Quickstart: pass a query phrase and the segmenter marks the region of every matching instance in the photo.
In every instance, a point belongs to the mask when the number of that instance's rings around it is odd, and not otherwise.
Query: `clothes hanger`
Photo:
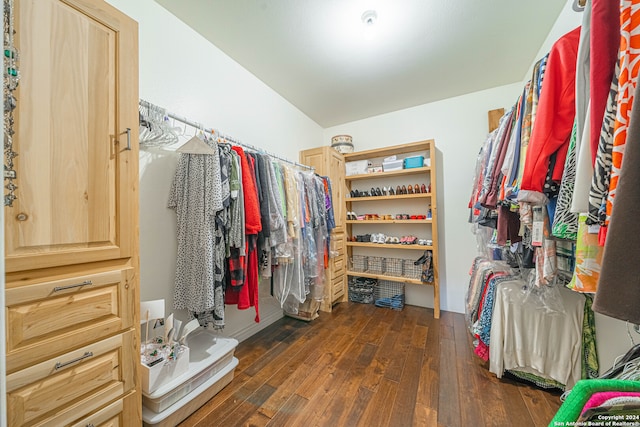
[[[206,154],[210,155],[214,154],[218,154],[217,150],[211,147],[196,134],[184,144],[175,151],[186,154]]]
[[[577,12],[583,12],[586,4],[586,0],[574,0],[573,2],[572,9]]]

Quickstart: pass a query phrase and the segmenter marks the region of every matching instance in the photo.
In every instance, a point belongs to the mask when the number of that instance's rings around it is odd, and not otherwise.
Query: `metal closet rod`
[[[166,115],[170,118],[174,119],[190,126],[215,135],[215,130],[212,128],[206,128],[201,124],[184,117],[171,112],[148,101],[140,99],[139,104],[144,107],[160,109],[164,110]],[[218,132],[219,135],[225,140],[232,143],[249,149],[256,152],[263,153],[269,156],[290,164],[292,164],[298,167],[311,170],[315,170],[314,167],[299,163],[282,157],[246,143],[241,142]]]

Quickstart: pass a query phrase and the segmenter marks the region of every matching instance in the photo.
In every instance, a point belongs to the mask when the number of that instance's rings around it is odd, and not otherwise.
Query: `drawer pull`
[[[87,424],[86,427],[95,427],[93,423],[89,423],[91,424]]]
[[[58,370],[69,365],[76,363],[85,359],[93,356],[93,352],[85,352],[84,355],[70,361],[62,363],[58,362],[55,366],[55,370]]]
[[[92,285],[92,280],[88,280],[81,283],[65,286],[60,286],[54,287],[53,292],[57,292],[73,288],[85,286]]]

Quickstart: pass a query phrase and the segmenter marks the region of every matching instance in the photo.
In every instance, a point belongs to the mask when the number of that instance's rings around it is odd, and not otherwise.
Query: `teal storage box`
[[[423,167],[424,160],[424,156],[412,156],[414,157],[409,157],[404,159],[404,169]]]

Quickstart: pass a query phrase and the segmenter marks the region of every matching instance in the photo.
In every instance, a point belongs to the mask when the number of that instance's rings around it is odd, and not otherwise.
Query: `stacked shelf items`
[[[345,154],[346,181],[346,243],[347,257],[351,262],[346,276],[378,279],[379,283],[388,281],[397,284],[432,285],[434,294],[434,317],[439,318],[440,312],[438,270],[438,242],[437,225],[435,144],[433,140],[417,142]],[[433,281],[426,283],[422,281],[418,270],[421,266],[413,266],[413,262],[421,256],[414,251],[428,251],[432,254]],[[389,251],[402,251],[406,254],[399,257],[389,256]],[[388,268],[395,263],[397,268]],[[388,158],[395,155],[395,159]]]

